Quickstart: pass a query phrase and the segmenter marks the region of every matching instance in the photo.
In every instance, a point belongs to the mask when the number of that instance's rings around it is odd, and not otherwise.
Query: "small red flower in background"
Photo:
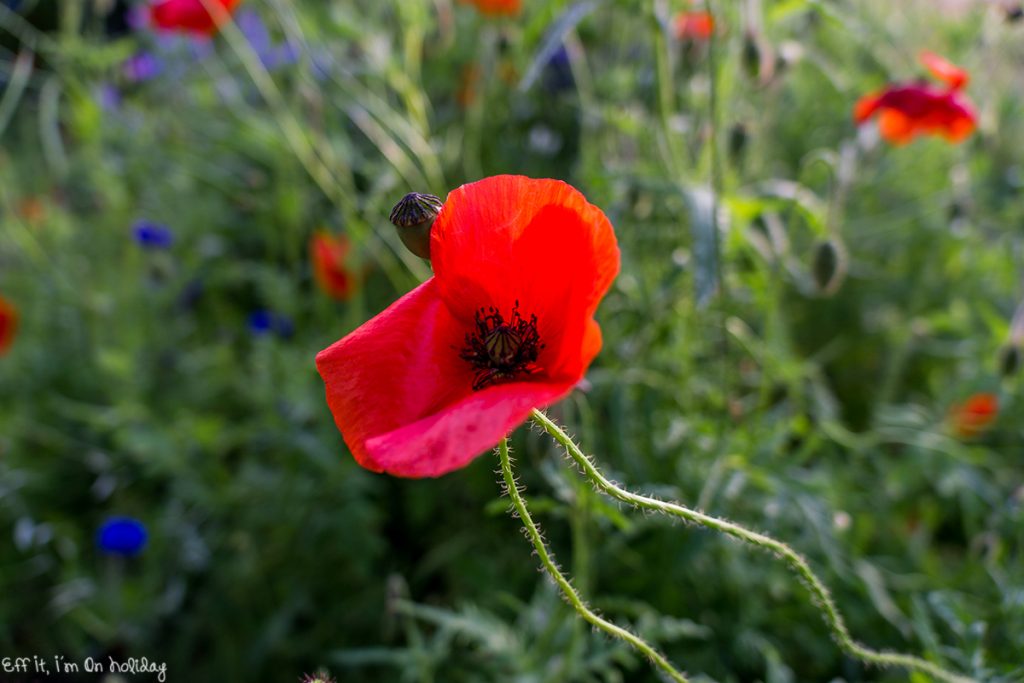
[[[854,116],[856,123],[861,124],[879,111],[879,130],[883,138],[896,145],[906,144],[920,134],[938,134],[955,143],[965,139],[976,129],[976,114],[968,101],[955,92],[937,90],[928,85],[892,87],[879,94],[863,97],[855,107]]]
[[[522,4],[521,0],[462,0],[463,3],[474,5],[480,13],[490,16],[513,16],[520,13]]]
[[[340,341],[318,354],[317,367],[326,384],[327,400],[337,424],[357,462],[368,469],[409,477],[438,476],[464,466],[528,417],[531,409],[548,405],[569,394],[601,347],[601,332],[592,316],[619,270],[619,251],[612,227],[605,215],[572,187],[557,180],[538,180],[517,176],[497,176],[462,186],[450,193],[432,229],[430,250],[435,275]]]
[[[676,15],[673,21],[673,27],[675,36],[678,40],[705,41],[711,38],[715,29],[715,22],[713,16],[707,12],[681,12]]]
[[[906,144],[921,134],[941,135],[951,142],[959,142],[967,138],[976,129],[977,117],[972,104],[959,90],[970,80],[967,73],[934,53],[922,52],[920,59],[933,75],[947,84],[948,89],[941,89],[927,84],[895,85],[860,99],[854,107],[854,119],[859,126],[875,114],[879,114],[879,131],[883,138],[896,145]]]
[[[346,262],[351,246],[345,237],[335,237],[325,232],[316,232],[309,241],[310,256],[315,279],[322,290],[331,297],[341,300],[346,300],[352,296],[356,282],[354,274],[348,267]]]
[[[21,199],[18,203],[16,209],[16,214],[26,222],[35,227],[44,221],[46,217],[46,207],[40,198],[32,196],[28,196]]]
[[[970,78],[967,71],[955,65],[939,55],[930,51],[922,51],[919,56],[919,60],[935,78],[947,84],[950,90],[958,90],[966,86]]]
[[[950,419],[953,430],[959,437],[970,438],[978,435],[985,431],[995,420],[999,411],[998,397],[991,393],[979,393],[971,396],[964,402],[953,407],[950,412]]]
[[[18,315],[17,311],[12,304],[0,295],[0,355],[4,354],[12,345],[18,325]]]
[[[149,8],[149,16],[152,24],[159,30],[192,33],[209,36],[214,35],[242,0],[209,0],[210,5],[222,7],[223,12],[217,12],[215,7],[209,10],[203,0],[160,0]]]

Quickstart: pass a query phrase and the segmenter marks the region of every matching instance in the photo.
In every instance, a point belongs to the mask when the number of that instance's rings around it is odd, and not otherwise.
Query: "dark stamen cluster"
[[[519,302],[516,301],[508,323],[495,307],[483,307],[475,313],[475,331],[465,336],[466,344],[459,357],[469,362],[477,370],[472,389],[479,390],[501,381],[512,379],[521,374],[529,374],[537,370],[535,363],[544,344],[540,343],[536,315],[531,315],[528,321],[519,314]]]

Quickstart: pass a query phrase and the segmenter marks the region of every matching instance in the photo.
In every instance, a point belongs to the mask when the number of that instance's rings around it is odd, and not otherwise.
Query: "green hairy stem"
[[[568,455],[598,490],[613,498],[643,509],[674,516],[719,532],[766,550],[783,560],[799,577],[811,593],[814,601],[821,609],[823,617],[837,643],[844,652],[868,664],[884,667],[893,666],[919,671],[946,683],[977,683],[974,679],[956,674],[916,656],[872,649],[854,640],[828,589],[812,570],[807,560],[785,543],[735,524],[686,507],[677,503],[663,501],[628,491],[608,480],[565,432],[541,411],[533,410],[532,419],[557,442],[565,448]]]
[[[523,523],[525,534],[532,543],[544,569],[554,581],[572,607],[585,621],[607,633],[628,643],[645,656],[677,683],[688,683],[688,679],[671,665],[665,658],[643,639],[627,630],[614,624],[595,613],[585,604],[579,594],[560,570],[545,543],[540,530],[530,515],[525,501],[520,492],[513,472],[507,439],[502,439],[498,447],[498,451],[505,489],[512,501],[513,510]]]

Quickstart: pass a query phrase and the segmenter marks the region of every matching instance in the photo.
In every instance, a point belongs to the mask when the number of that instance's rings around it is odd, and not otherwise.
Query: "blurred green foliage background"
[[[996,3],[862,0],[712,0],[717,32],[709,42],[674,37],[675,0],[526,1],[519,16],[495,20],[452,0],[245,0],[233,23],[210,41],[111,29],[117,2],[32,0],[0,6],[0,291],[22,314],[17,337],[0,362],[0,656],[141,657],[167,662],[171,681],[289,681],[323,666],[342,682],[659,681],[645,661],[579,622],[541,573],[499,493],[492,455],[440,480],[399,480],[362,471],[349,457],[327,409],[312,357],[429,275],[429,265],[404,252],[386,216],[394,202],[411,190],[439,193],[489,174],[514,173],[566,179],[610,215],[623,250],[623,271],[598,313],[606,344],[582,388],[551,411],[617,481],[768,531],[804,552],[831,587],[856,637],[873,646],[910,651],[989,682],[1024,682],[1024,447],[1019,377],[1005,369],[1024,260],[1024,24]],[[838,651],[802,586],[772,557],[708,533],[625,510],[590,491],[544,435],[520,428],[513,440],[527,492],[562,565],[601,613],[638,629],[699,682],[926,681],[907,672],[867,670]],[[916,54],[936,50],[970,70],[980,129],[960,146],[932,137],[894,148],[851,121],[852,104],[866,92],[923,76]],[[306,244],[318,228],[347,237],[359,287],[347,302],[328,298],[314,283]],[[137,558],[106,557],[95,545],[96,528],[110,515],[132,515],[148,527],[149,543]],[[951,426],[950,411],[978,391],[999,396],[998,419],[980,435],[963,437]],[[168,226],[174,243],[155,249],[132,238],[140,219]],[[254,331],[251,315],[268,310],[282,324]]]

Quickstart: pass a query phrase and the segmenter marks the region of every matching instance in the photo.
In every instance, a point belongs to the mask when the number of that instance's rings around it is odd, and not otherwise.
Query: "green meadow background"
[[[168,663],[168,681],[292,682],[322,666],[344,683],[646,683],[660,680],[645,660],[579,621],[543,574],[501,495],[493,454],[438,480],[402,480],[364,472],[349,457],[325,403],[313,356],[429,276],[429,265],[402,250],[387,213],[410,190],[444,195],[462,183],[502,172],[565,179],[609,215],[622,248],[622,272],[598,312],[606,345],[579,389],[550,411],[616,481],[767,532],[796,546],[830,585],[855,637],[872,646],[911,652],[989,683],[1024,682],[1024,423],[1011,320],[1024,291],[1024,21],[1013,22],[1013,3],[862,0],[710,0],[718,31],[709,43],[676,40],[670,18],[689,4],[673,0],[527,0],[516,18],[490,19],[452,0],[245,0],[241,8],[292,54],[276,63],[236,24],[203,45],[142,31],[109,36],[111,1],[29,0],[0,6],[0,293],[22,313],[17,339],[0,361],[0,656],[143,657]],[[524,427],[513,435],[521,480],[560,562],[595,608],[648,637],[697,683],[927,682],[900,670],[868,669],[840,653],[804,588],[775,558],[712,533],[628,510],[592,492],[549,439]],[[980,129],[960,146],[932,137],[894,148],[851,121],[853,103],[865,93],[925,76],[916,54],[936,50],[969,70]],[[306,244],[318,228],[348,237],[360,286],[349,301],[331,300],[314,283]],[[147,525],[149,544],[134,560],[107,556],[95,546],[96,528],[111,515],[131,515]],[[978,437],[962,438],[950,427],[950,409],[980,391],[999,395],[998,419]],[[167,225],[175,238],[168,249],[146,249],[131,237],[139,219]],[[248,316],[261,309],[288,320],[292,330],[254,334]],[[124,65],[141,53],[155,56],[160,72],[141,79]]]

